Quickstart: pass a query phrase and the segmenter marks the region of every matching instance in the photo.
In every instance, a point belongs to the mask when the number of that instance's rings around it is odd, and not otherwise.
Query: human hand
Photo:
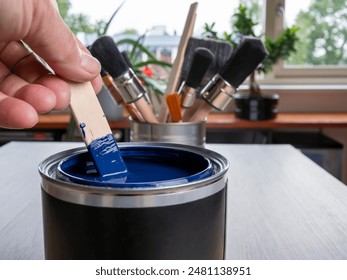
[[[9,128],[30,128],[38,122],[38,114],[46,113],[52,110],[61,110],[68,106],[70,99],[70,88],[64,80],[70,80],[78,82],[91,81],[95,91],[98,92],[101,88],[102,82],[100,76],[100,65],[97,60],[90,55],[88,51],[76,38],[62,20],[57,10],[55,1],[39,0],[0,0],[0,127]],[[35,56],[23,45],[22,40],[53,69],[55,76],[37,60]]]

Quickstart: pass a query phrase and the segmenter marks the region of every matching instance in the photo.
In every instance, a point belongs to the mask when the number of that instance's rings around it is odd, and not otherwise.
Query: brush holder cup
[[[204,147],[206,142],[206,121],[194,122],[168,123],[144,123],[130,120],[130,142],[153,142],[168,143],[172,143],[195,146],[200,147]]]
[[[169,144],[121,143],[119,147],[128,169],[126,178],[100,177],[93,169],[93,164],[85,147],[65,151],[51,156],[40,164],[39,169],[42,179],[41,187],[45,254],[45,259],[123,259],[148,260],[163,259],[223,259],[225,254],[227,177],[228,163],[224,157],[210,150],[185,145]]]

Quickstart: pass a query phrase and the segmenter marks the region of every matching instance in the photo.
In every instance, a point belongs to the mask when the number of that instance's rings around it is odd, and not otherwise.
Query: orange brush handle
[[[180,98],[178,93],[176,92],[166,95],[166,102],[170,113],[171,119],[174,122],[178,122],[182,121],[181,107],[180,102]]]

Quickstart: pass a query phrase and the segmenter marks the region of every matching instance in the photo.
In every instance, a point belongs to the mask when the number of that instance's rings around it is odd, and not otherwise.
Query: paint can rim
[[[215,174],[199,180],[180,184],[172,186],[165,186],[141,188],[107,187],[101,186],[84,185],[65,181],[57,177],[57,164],[64,158],[72,153],[76,153],[87,150],[84,147],[67,150],[53,155],[41,162],[39,166],[39,172],[42,178],[42,187],[43,191],[56,198],[66,201],[79,204],[101,207],[150,207],[179,204],[203,198],[219,191],[225,187],[227,179],[225,175],[229,167],[229,163],[225,157],[213,151],[203,148],[179,144],[157,143],[119,143],[119,148],[144,146],[149,147],[162,147],[198,153],[208,158],[216,166],[218,170]]]

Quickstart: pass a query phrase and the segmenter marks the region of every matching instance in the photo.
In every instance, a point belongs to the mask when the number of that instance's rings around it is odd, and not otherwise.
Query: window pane
[[[285,63],[286,66],[341,66],[345,67],[347,64],[347,0],[301,0],[300,5],[295,1],[286,1],[285,6],[285,24],[288,26],[297,25],[300,29],[298,35],[301,39],[297,45],[297,52],[290,57]]]

